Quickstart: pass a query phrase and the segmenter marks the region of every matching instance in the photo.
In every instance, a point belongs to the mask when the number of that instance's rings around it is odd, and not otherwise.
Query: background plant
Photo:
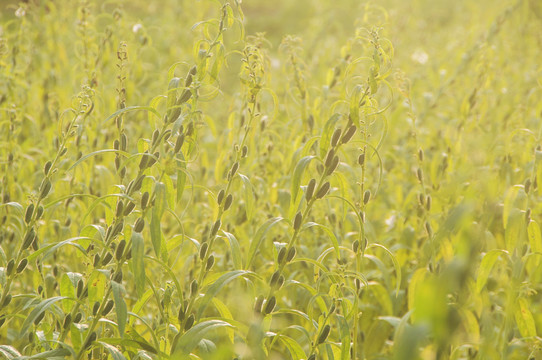
[[[473,2],[383,1],[377,5],[352,0],[251,2],[230,1],[94,2],[83,0],[67,4],[51,1],[6,2],[2,5],[0,37],[0,354],[5,358],[221,359],[534,358],[540,356],[540,256],[542,252],[540,217],[541,135],[540,74],[541,10],[536,1]]]

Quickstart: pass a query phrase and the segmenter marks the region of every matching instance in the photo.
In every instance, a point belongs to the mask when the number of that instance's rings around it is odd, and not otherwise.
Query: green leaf
[[[174,341],[172,345],[172,349],[171,353],[174,359],[176,355],[187,355],[193,350],[209,331],[223,327],[232,327],[232,325],[224,321],[220,320],[209,320],[200,323],[191,328],[185,333]]]
[[[118,329],[121,337],[125,337],[124,336],[127,318],[127,307],[123,297],[124,289],[122,285],[114,281],[111,282],[111,283],[117,318]]]
[[[66,298],[63,296],[57,296],[50,298],[44,300],[36,306],[26,318],[21,327],[19,331],[19,337],[24,337],[30,327],[38,316],[45,311],[52,305],[56,302]]]
[[[231,250],[232,257],[235,269],[239,270],[243,268],[242,257],[240,247],[238,242],[234,235],[228,232],[224,231],[223,232],[224,234],[227,238],[229,242]]]
[[[351,337],[350,335],[351,331],[347,321],[343,315],[337,315],[337,318],[339,326],[339,334],[341,341],[341,355],[340,360],[349,360],[350,358]]]
[[[98,343],[104,347],[109,353],[111,356],[113,360],[126,360],[125,356],[115,347],[114,346],[107,343],[101,341],[97,341],[97,343]]]
[[[291,203],[293,207],[297,202],[297,198],[300,188],[300,186],[303,174],[306,168],[315,156],[305,156],[299,160],[295,167],[293,176],[292,180],[291,191]]]
[[[478,292],[481,292],[487,281],[489,277],[491,271],[496,261],[501,254],[509,254],[506,250],[494,249],[486,253],[481,261],[481,262],[476,281],[476,288]]]
[[[507,228],[508,220],[514,201],[518,195],[519,189],[523,187],[522,185],[515,185],[509,189],[506,193],[504,200],[503,210],[502,214],[503,218],[503,226],[505,230]]]
[[[143,295],[145,286],[145,282],[146,274],[145,276],[144,257],[144,241],[142,235],[133,231],[131,241],[132,239],[132,271],[133,271],[137,294],[139,299]]]
[[[303,349],[296,341],[289,337],[284,335],[280,335],[279,338],[288,349],[291,355],[292,359],[293,360],[299,360],[306,359],[306,355]]]
[[[255,255],[262,241],[269,230],[273,226],[284,219],[281,217],[276,217],[268,220],[258,229],[251,242],[248,254],[245,268],[250,268]]]
[[[51,359],[56,357],[60,357],[64,358],[64,357],[72,355],[72,354],[69,349],[62,348],[57,349],[51,350],[36,354],[26,358],[27,359],[47,359],[45,360]]]
[[[524,337],[536,337],[537,335],[535,323],[533,316],[529,308],[529,304],[525,298],[519,298],[517,304],[517,308],[515,312],[515,317],[519,332]]]
[[[178,168],[177,173],[177,193],[176,200],[178,203],[181,199],[185,188],[187,175],[186,174],[186,164],[184,156],[181,150],[177,155],[177,164]]]
[[[52,244],[47,245],[39,249],[31,254],[27,257],[28,261],[31,262],[38,258],[41,255],[47,252],[47,253],[44,257],[44,259],[61,247],[65,245],[72,245],[79,249],[82,253],[86,255],[86,249],[79,245],[74,242],[81,240],[89,240],[94,241],[94,239],[87,237],[75,237],[69,239]]]
[[[82,275],[78,273],[69,272],[63,274],[61,278],[60,285],[60,295],[67,298],[62,300],[62,306],[65,312],[71,312],[73,306],[74,300],[73,300],[76,296],[75,289],[79,280],[82,278]]]
[[[360,112],[359,110],[360,106],[360,102],[362,95],[363,89],[362,85],[358,85],[354,88],[350,101],[350,118],[355,125],[359,128],[361,126],[360,119]]]
[[[391,251],[384,246],[380,244],[373,243],[368,246],[367,249],[375,247],[383,249],[390,257],[393,263],[394,268],[396,273],[396,297],[398,296],[402,280],[402,274],[400,265],[396,258]]]
[[[245,201],[247,220],[251,220],[254,214],[254,194],[253,187],[248,177],[240,173],[238,174],[243,182],[244,186]]]
[[[215,282],[213,282],[205,292],[205,295],[201,301],[198,309],[197,318],[199,320],[204,311],[214,296],[227,284],[240,276],[248,274],[255,274],[251,272],[244,270],[236,270],[234,271],[227,272],[219,277]]]
[[[329,118],[323,128],[321,136],[319,145],[320,151],[320,157],[323,158],[325,157],[327,152],[330,145],[331,138],[333,134],[337,121],[341,118],[341,114],[335,113]]]
[[[150,232],[152,244],[157,257],[160,257],[161,253],[162,240],[161,227],[161,219],[166,207],[166,188],[165,184],[161,182],[157,182],[155,186],[155,201],[154,205],[152,209],[152,213],[150,227]]]
[[[539,253],[542,253],[542,238],[540,228],[537,222],[533,220],[532,219],[529,223],[528,228],[528,234],[529,242],[531,249],[531,251]]]
[[[22,356],[14,347],[7,345],[0,345],[0,354],[2,354],[7,360],[15,359]]]

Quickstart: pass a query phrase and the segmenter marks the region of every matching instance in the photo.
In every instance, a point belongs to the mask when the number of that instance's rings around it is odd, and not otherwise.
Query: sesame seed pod
[[[301,212],[298,212],[295,216],[294,220],[293,227],[295,231],[298,231],[301,226],[303,218]]]
[[[283,285],[285,281],[285,279],[283,275],[281,275],[278,279],[276,286],[276,290],[280,290],[280,289]]]
[[[235,162],[232,167],[230,173],[231,173],[231,177],[233,177],[237,171],[239,167],[239,163],[237,162]]]
[[[133,184],[133,191],[139,191],[141,189],[142,183],[145,177],[146,176],[142,174],[137,178]]]
[[[27,208],[25,214],[25,221],[27,224],[31,221],[34,210],[34,205],[32,202]]]
[[[285,247],[282,247],[279,252],[277,257],[277,261],[279,264],[283,264],[284,260],[286,260],[286,255],[287,251]]]
[[[16,271],[17,274],[22,272],[26,267],[28,263],[28,262],[27,258],[25,258],[21,260],[18,265]]]
[[[65,330],[70,326],[72,322],[72,318],[71,313],[68,313],[65,317],[64,319],[62,328]]]
[[[316,184],[316,181],[313,177],[309,182],[307,186],[305,195],[307,203],[312,198]]]
[[[425,203],[425,199],[422,193],[419,193],[418,196],[418,202],[421,203],[419,204],[423,206]]]
[[[269,281],[269,286],[273,288],[276,284],[280,276],[280,272],[281,271],[277,270],[272,275]]]
[[[97,337],[96,332],[92,332],[88,338],[87,340],[82,347],[82,349],[86,349],[85,350],[90,347],[92,343],[96,340]]]
[[[31,228],[26,234],[23,241],[22,250],[24,250],[28,248],[32,243],[34,240],[36,236],[34,229],[35,228]]]
[[[320,188],[316,194],[316,199],[320,199],[324,197],[326,195],[330,188],[330,184],[329,182],[325,182]]]
[[[150,157],[148,162],[147,164],[147,168],[148,168],[154,165],[159,158],[160,157],[160,153],[158,151],[153,154],[153,157]]]
[[[337,145],[341,135],[341,129],[339,128],[340,129],[336,129],[333,134],[331,140],[331,146],[334,147]]]
[[[208,243],[206,242],[201,245],[199,253],[200,260],[202,260],[204,259],[207,252],[208,247]]]
[[[123,212],[124,208],[124,202],[121,200],[119,200],[117,204],[115,215],[117,218],[121,216]]]
[[[153,132],[151,144],[154,145],[158,139],[158,138],[160,134],[159,130],[157,129]]]
[[[431,226],[429,222],[427,220],[425,223],[425,228],[427,232],[429,237],[432,237],[433,235],[433,231]]]
[[[531,186],[531,181],[529,177],[525,182],[524,185],[524,190],[526,194],[530,194],[529,193]]]
[[[264,297],[261,295],[256,298],[256,299],[254,307],[254,311],[257,313],[261,313],[263,301],[264,301]]]
[[[77,284],[77,288],[76,293],[77,298],[81,298],[81,296],[83,292],[83,288],[84,284],[82,279],[80,279]]]
[[[34,321],[34,325],[38,326],[40,322],[41,322],[45,315],[45,312],[44,311],[42,312],[36,317]]]
[[[366,190],[364,193],[363,198],[363,203],[366,204],[368,203],[371,197],[371,192],[370,190]]]
[[[268,299],[265,305],[263,313],[266,315],[272,312],[274,309],[276,305],[276,300],[275,296],[270,296],[272,297]]]
[[[112,309],[114,305],[114,301],[110,299],[106,304],[102,312],[102,316],[106,316]]]
[[[337,156],[335,156],[332,161],[330,165],[326,170],[326,176],[328,176],[332,174],[338,166],[339,162],[339,157]]]
[[[328,152],[326,156],[324,161],[324,165],[326,168],[330,166],[332,162],[333,158],[335,154],[335,152],[332,147]]]
[[[189,330],[193,325],[194,324],[195,318],[193,314],[189,314],[191,315],[187,318],[184,328],[185,331]]]
[[[365,154],[363,153],[359,155],[358,159],[358,163],[360,166],[364,166],[363,165],[365,161]]]
[[[247,156],[248,150],[248,149],[247,145],[244,145],[241,152],[241,157],[244,158]]]
[[[138,233],[142,233],[140,232],[144,229],[145,223],[144,219],[141,217],[137,219],[134,225],[133,230]]]
[[[169,129],[167,129],[164,133],[162,137],[163,141],[165,142],[170,138],[171,134],[171,130]]]
[[[120,167],[120,157],[117,155],[115,158],[114,162],[115,166],[115,169],[118,171]]]
[[[44,210],[44,208],[41,204],[39,207],[38,205],[36,216],[36,220],[38,220],[42,217]]]
[[[124,209],[123,214],[124,216],[128,216],[133,210],[135,207],[135,203],[133,202],[128,202]]]
[[[2,309],[3,308],[7,307],[10,303],[12,299],[12,295],[11,294],[7,294],[5,298],[4,299],[3,303],[1,305]]]
[[[312,356],[311,354],[307,360],[316,360],[316,354],[312,354]]]
[[[119,150],[120,148],[120,141],[117,139],[115,139],[114,142],[114,148],[115,150]]]
[[[121,138],[120,137],[121,141],[120,148],[122,151],[126,151],[127,145],[127,137],[125,133],[122,133]]]
[[[177,153],[181,150],[183,143],[184,145],[184,140],[185,136],[186,135],[182,134],[177,137],[177,138],[174,149],[174,152]]]
[[[121,260],[122,256],[123,256],[126,243],[126,242],[124,239],[120,241],[116,249],[115,253],[115,257],[117,261]]]
[[[150,195],[148,192],[146,192],[142,194],[141,201],[141,206],[142,210],[145,210],[147,206],[149,201]]]
[[[114,277],[113,280],[114,281],[120,284],[122,283],[123,278],[123,274],[122,270],[119,270]]]
[[[324,343],[329,335],[330,331],[330,325],[328,324],[326,324],[322,330],[317,340],[317,343],[318,345]]]
[[[420,162],[423,162],[424,158],[424,154],[423,149],[420,148],[418,151],[418,158]]]
[[[219,230],[222,223],[219,218],[213,225],[213,227],[211,229],[211,237],[215,236],[218,232],[218,231]]]
[[[225,202],[224,203],[224,211],[229,209],[232,203],[233,199],[232,195],[230,193],[226,198]]]
[[[182,305],[179,307],[179,311],[177,317],[177,318],[179,322],[179,324],[180,322],[181,324],[184,319],[185,315],[185,311]]]
[[[100,262],[100,255],[98,254],[96,254],[93,259],[93,267],[96,268],[97,268]]]
[[[148,152],[145,152],[142,156],[139,164],[139,168],[140,170],[144,170],[147,166],[149,159]]]
[[[354,135],[356,131],[356,127],[357,126],[353,125],[349,127],[343,136],[341,140],[341,143],[344,144],[348,143]]]
[[[423,170],[420,168],[418,168],[416,173],[417,179],[421,182],[423,182]]]
[[[359,249],[359,241],[357,240],[355,240],[352,245],[352,249],[354,253],[357,253]]]
[[[224,198],[225,192],[223,189],[221,189],[218,194],[217,197],[217,202],[219,206],[222,202]]]
[[[80,312],[78,312],[75,316],[73,320],[74,323],[79,323],[82,319],[82,313]]]
[[[92,311],[92,315],[95,316],[96,316],[96,315],[98,311],[100,306],[100,302],[98,301],[96,301],[93,306]]]
[[[432,203],[432,199],[430,195],[427,195],[426,200],[426,210],[429,211],[430,211]]]
[[[286,261],[289,262],[293,260],[296,254],[296,249],[295,247],[291,247],[288,251],[287,258],[286,256]]]
[[[0,317],[0,329],[5,322],[6,318],[4,317]]]
[[[110,252],[107,252],[102,261],[102,265],[105,266],[112,260],[113,256]]]
[[[213,266],[215,261],[215,259],[214,255],[210,255],[208,259],[207,260],[206,267],[206,271],[210,271]]]
[[[192,94],[193,93],[189,90],[187,89],[183,91],[183,92],[179,98],[177,102],[177,105],[180,105],[186,102],[191,98]]]
[[[113,238],[119,234],[122,230],[124,226],[124,221],[121,219],[115,226],[112,231],[111,234],[111,238]]]
[[[48,175],[52,165],[52,162],[51,161],[47,161],[44,166],[44,167],[43,171],[45,176],[47,176]]]
[[[42,182],[40,186],[40,193],[39,197],[43,199],[44,198],[47,196],[51,189],[51,183],[46,177]]]

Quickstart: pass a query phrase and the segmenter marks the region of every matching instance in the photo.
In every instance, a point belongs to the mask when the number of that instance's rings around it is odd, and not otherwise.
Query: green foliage
[[[541,8],[535,0],[494,1],[384,1],[376,5],[355,0],[244,1],[173,1],[29,1],[2,3],[0,22],[0,357],[7,359],[467,359],[521,359],[542,357],[542,266],[541,206],[542,148]]]

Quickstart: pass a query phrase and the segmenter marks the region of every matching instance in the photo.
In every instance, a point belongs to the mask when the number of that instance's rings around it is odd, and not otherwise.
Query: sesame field
[[[25,0],[0,0],[0,359],[221,360],[351,360],[542,359],[542,0],[295,0]]]

